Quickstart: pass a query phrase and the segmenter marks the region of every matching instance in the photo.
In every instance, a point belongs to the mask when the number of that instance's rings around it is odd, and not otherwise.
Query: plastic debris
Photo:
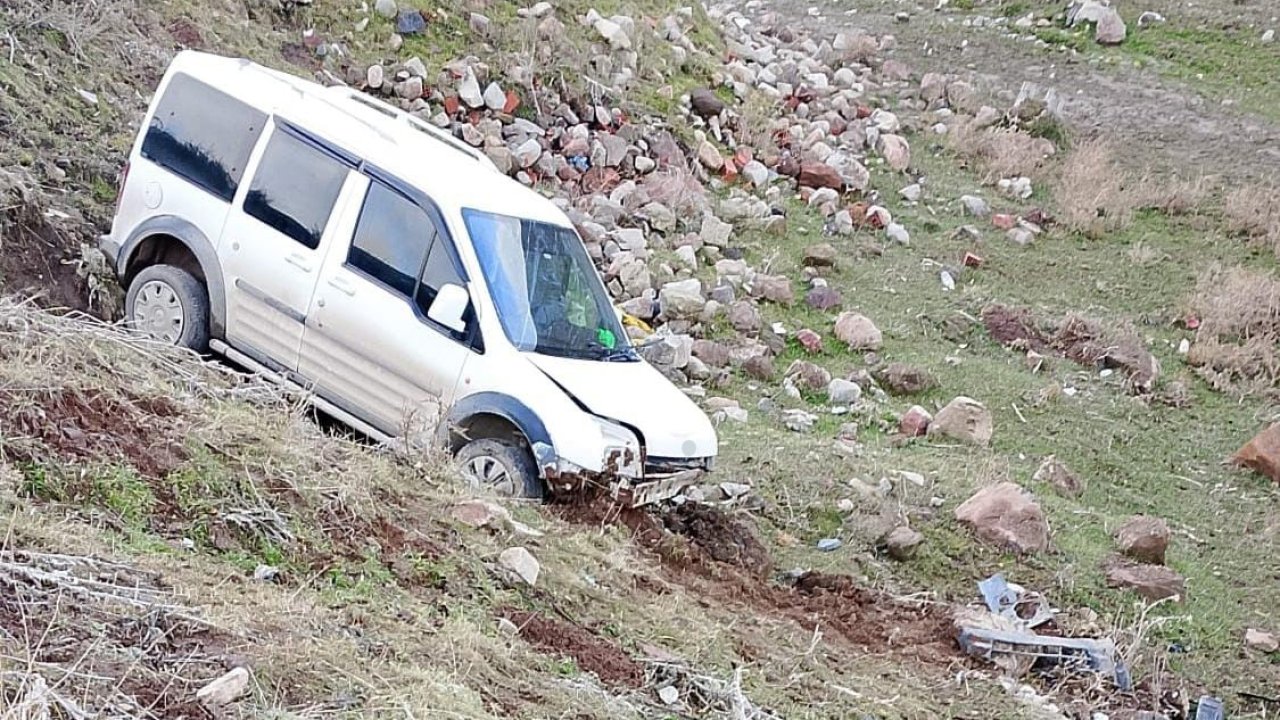
[[[819,540],[816,545],[818,550],[825,552],[831,552],[841,547],[843,543],[839,538],[825,538]]]
[[[1218,698],[1206,695],[1199,699],[1195,716],[1195,720],[1223,720],[1225,717],[1225,708],[1223,702]]]
[[[1033,632],[1018,632],[966,626],[961,628],[958,640],[961,647],[968,654],[994,661],[998,655],[1010,655],[1039,664],[1077,664],[1113,679],[1117,687],[1123,691],[1131,690],[1132,684],[1128,670],[1118,658],[1114,643],[1107,639],[1079,639],[1037,635]]]
[[[1028,591],[1020,585],[1010,583],[1000,574],[996,574],[978,583],[979,590],[989,610],[1014,622],[1026,629],[1032,629],[1041,625],[1053,618],[1053,612],[1042,594]]]

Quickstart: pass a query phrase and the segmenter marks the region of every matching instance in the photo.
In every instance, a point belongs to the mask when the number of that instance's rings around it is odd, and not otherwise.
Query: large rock
[[[835,247],[829,243],[819,243],[807,247],[804,252],[803,264],[807,266],[818,267],[831,267],[835,265],[839,254]]]
[[[701,282],[696,278],[666,283],[661,289],[658,296],[662,314],[669,319],[686,319],[697,318],[706,306],[706,301],[702,293]]]
[[[807,293],[805,299],[807,304],[814,309],[825,311],[840,307],[842,303],[842,297],[840,292],[834,288],[827,285],[822,285],[813,288]]]
[[[205,685],[196,692],[196,699],[208,708],[216,708],[227,705],[247,693],[251,675],[245,667],[241,666],[233,669]]]
[[[730,348],[722,343],[704,339],[698,339],[692,343],[692,355],[710,367],[724,367],[730,365],[731,355]]]
[[[837,338],[848,345],[851,350],[878,350],[882,345],[882,333],[869,318],[852,311],[847,311],[840,314],[835,322],[834,333]]]
[[[765,300],[787,306],[791,305],[794,301],[794,292],[789,278],[779,275],[766,275],[759,272],[752,280],[752,286],[753,294]]]
[[[827,388],[831,381],[831,373],[824,368],[812,362],[801,360],[795,360],[787,370],[786,377],[792,380],[796,387],[802,390],[813,392],[818,392]]]
[[[911,159],[911,153],[908,141],[900,135],[888,134],[880,136],[880,153],[892,170],[903,172],[909,167]]]
[[[898,429],[899,433],[908,438],[925,436],[933,418],[929,412],[920,406],[916,405],[911,407],[900,419]]]
[[[1101,12],[1097,21],[1095,38],[1098,43],[1104,45],[1118,45],[1126,39],[1127,29],[1124,21],[1116,9],[1108,7]]]
[[[973,399],[961,396],[956,398],[938,412],[929,428],[929,435],[939,435],[975,445],[988,445],[993,435],[993,420],[991,412],[981,403]]]
[[[699,232],[699,236],[703,243],[716,247],[722,248],[727,246],[733,232],[733,225],[721,220],[713,214],[707,213],[703,217]]]
[[[704,118],[717,116],[725,109],[726,105],[712,90],[705,88],[696,88],[690,94],[690,104],[694,113]]]
[[[854,405],[862,398],[862,388],[857,383],[841,378],[833,378],[828,385],[827,392],[829,401],[835,405]]]
[[[813,162],[806,162],[801,165],[800,171],[797,181],[801,187],[818,188],[828,188],[838,191],[843,190],[845,182],[839,171],[835,168],[825,163]]]
[[[1152,516],[1138,515],[1130,519],[1117,530],[1115,538],[1118,549],[1124,554],[1143,563],[1161,565],[1165,563],[1166,552],[1170,541],[1170,529],[1164,520]]]
[[[753,333],[759,330],[763,321],[759,311],[755,304],[745,299],[732,303],[729,307],[727,315],[730,323],[736,331],[744,333]]]
[[[465,72],[458,87],[458,98],[469,107],[474,108],[479,108],[483,106],[485,102],[479,83],[472,69],[468,67]]]
[[[982,489],[957,508],[955,512],[956,520],[971,526],[982,540],[1023,553],[1042,551],[1049,549],[1049,525],[1042,510],[1031,494],[1013,482],[1003,482]]]
[[[1243,467],[1247,467],[1265,475],[1275,482],[1280,483],[1280,423],[1275,423],[1259,433],[1238,451],[1232,458],[1233,463]]]
[[[1183,602],[1186,592],[1185,579],[1175,571],[1163,565],[1156,565],[1133,563],[1120,558],[1114,558],[1105,566],[1106,582],[1111,587],[1133,589],[1140,597],[1152,602],[1173,597],[1177,602]]]
[[[499,554],[498,561],[501,566],[514,573],[517,577],[530,586],[535,586],[540,573],[540,565],[536,558],[524,547],[510,547]]]

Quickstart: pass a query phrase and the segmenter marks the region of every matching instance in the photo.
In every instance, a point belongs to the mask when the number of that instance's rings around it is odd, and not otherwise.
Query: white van
[[[123,173],[117,215],[100,244],[127,291],[126,319],[158,341],[221,354],[246,367],[308,390],[315,406],[376,439],[420,444],[429,438],[455,453],[469,478],[515,495],[541,497],[545,490],[607,480],[637,505],[668,497],[712,467],[718,442],[709,420],[693,402],[635,353],[582,243],[565,214],[545,198],[498,172],[484,155],[437,128],[350,88],[327,88],[244,61],[188,51],[177,55],[161,82]]]

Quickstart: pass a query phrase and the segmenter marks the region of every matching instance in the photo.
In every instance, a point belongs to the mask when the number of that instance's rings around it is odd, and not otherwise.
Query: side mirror
[[[460,334],[466,330],[464,315],[469,303],[469,296],[467,290],[461,286],[454,284],[445,284],[439,290],[427,313],[428,318]]]

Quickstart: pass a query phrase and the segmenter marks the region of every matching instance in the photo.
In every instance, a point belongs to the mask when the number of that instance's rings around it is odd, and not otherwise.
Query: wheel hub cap
[[[158,280],[154,280],[146,282],[138,293],[134,305],[134,323],[136,328],[154,339],[170,344],[176,345],[183,332],[185,321],[183,308],[177,294],[171,286]]]
[[[489,486],[501,494],[508,495],[514,495],[516,490],[512,477],[503,464],[495,458],[486,455],[482,455],[471,459],[466,465],[465,472],[476,485]]]

